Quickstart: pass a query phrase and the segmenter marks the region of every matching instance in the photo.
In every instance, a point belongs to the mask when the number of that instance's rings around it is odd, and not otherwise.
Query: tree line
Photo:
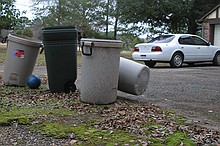
[[[1,13],[0,18],[0,29],[6,28],[23,27],[35,27],[35,29],[42,27],[59,26],[76,26],[85,37],[119,39],[117,37],[130,39],[132,40],[142,33],[155,34],[167,32],[168,33],[187,33],[196,34],[198,27],[197,20],[199,19],[214,7],[219,4],[219,0],[142,0],[67,0],[32,0],[32,9],[35,14],[35,19],[31,21],[26,18],[18,17],[23,13],[15,9],[15,0],[2,0],[0,3],[0,9]]]

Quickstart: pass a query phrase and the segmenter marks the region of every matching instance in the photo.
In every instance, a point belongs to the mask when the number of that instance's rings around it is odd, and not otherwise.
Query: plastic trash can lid
[[[54,27],[47,27],[42,29],[43,39],[43,41],[56,41],[54,42],[59,41],[76,40],[78,40],[78,30],[73,26],[58,26]]]
[[[76,27],[74,26],[56,26],[52,27],[46,27],[41,30],[50,30],[57,29],[55,30],[60,29],[76,29]]]
[[[93,47],[106,48],[117,48],[119,49],[123,47],[123,44],[121,40],[114,40],[98,39],[86,38],[82,38],[81,41],[81,45],[87,46],[91,46],[92,45]]]
[[[29,39],[14,35],[9,34],[8,36],[8,40],[11,41],[16,42],[16,43],[25,45],[35,47],[39,47],[43,44],[41,43],[43,42]]]

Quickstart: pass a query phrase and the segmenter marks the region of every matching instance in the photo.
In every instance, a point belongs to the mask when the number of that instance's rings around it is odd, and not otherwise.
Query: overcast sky
[[[26,14],[25,14],[21,16],[25,16],[29,18],[30,19],[32,19],[34,15],[32,14],[30,6],[32,5],[31,0],[16,0],[16,1],[15,5],[17,9],[19,9],[20,12],[25,11],[23,10],[27,11]]]

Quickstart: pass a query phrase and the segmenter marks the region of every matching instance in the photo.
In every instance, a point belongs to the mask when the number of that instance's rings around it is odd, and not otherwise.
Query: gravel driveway
[[[190,122],[200,124],[209,128],[213,128],[216,130],[220,131],[220,67],[213,66],[209,64],[202,64],[191,67],[187,66],[183,66],[182,68],[171,68],[162,64],[162,66],[157,66],[150,70],[150,79],[146,93],[142,96],[135,96],[127,95],[120,93],[121,96],[126,96],[132,99],[137,100],[144,102],[149,102],[162,107],[173,110],[187,117]]]
[[[139,96],[135,96],[118,91],[118,96],[131,99],[136,100],[143,102],[149,102],[160,106],[164,108],[173,110],[188,118],[188,122],[193,123],[200,124],[209,128],[213,128],[216,130],[220,131],[220,67],[213,66],[209,64],[196,65],[192,67],[186,66],[181,67],[183,68],[177,68],[175,69],[163,64],[162,64],[150,70],[150,78],[147,90],[143,95]],[[43,67],[35,67],[35,73],[39,75],[46,75],[46,69],[43,65]],[[77,86],[79,89],[80,73],[80,69],[78,69],[78,73]],[[0,65],[0,74],[3,73],[3,65]]]

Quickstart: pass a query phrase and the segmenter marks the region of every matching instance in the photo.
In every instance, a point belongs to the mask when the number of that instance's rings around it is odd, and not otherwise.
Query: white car
[[[202,38],[196,35],[186,34],[167,34],[156,37],[147,43],[142,43],[135,45],[134,51],[131,57],[135,60],[144,61],[146,65],[150,67],[154,67],[155,66],[157,62],[168,62],[173,67],[181,67],[182,63],[186,63],[190,65],[193,65],[194,63],[201,62],[213,62],[213,64],[219,66],[220,64],[220,47],[214,46]]]

